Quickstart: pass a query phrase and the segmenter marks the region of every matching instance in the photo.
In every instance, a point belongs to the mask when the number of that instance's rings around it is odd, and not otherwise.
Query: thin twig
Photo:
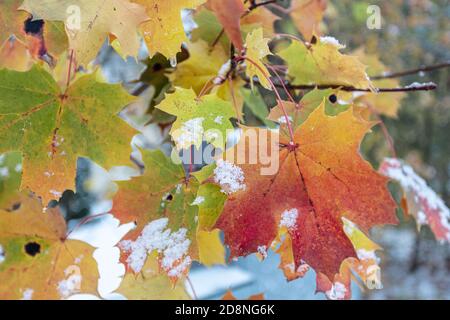
[[[351,86],[345,86],[333,84],[327,85],[328,84],[322,85],[313,84],[311,85],[293,85],[287,82],[283,83],[285,84],[275,83],[275,86],[282,88],[285,86],[289,89],[300,90],[311,90],[316,88],[320,90],[329,89],[338,89],[342,91],[353,92],[373,92],[373,91],[381,93],[382,92],[401,92],[422,91],[426,91],[435,90],[437,87],[437,85],[433,83],[428,83],[420,85],[402,87],[392,88],[377,88],[373,89],[363,88],[358,88]],[[258,79],[254,79],[254,83],[260,83]],[[247,82],[251,81],[248,79],[243,79]]]
[[[404,77],[404,76],[425,72],[430,72],[438,69],[450,67],[450,61],[446,62],[428,66],[422,66],[418,68],[403,71],[397,72],[391,72],[376,76],[371,77],[370,76],[371,80],[376,80],[392,78]]]

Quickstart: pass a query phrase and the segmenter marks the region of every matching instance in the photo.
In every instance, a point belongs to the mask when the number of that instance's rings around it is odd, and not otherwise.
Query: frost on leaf
[[[186,239],[187,229],[181,228],[173,233],[168,227],[168,218],[162,218],[151,222],[143,229],[142,233],[135,241],[125,240],[119,243],[120,248],[128,255],[126,260],[127,264],[135,273],[139,273],[142,269],[147,259],[147,256],[154,251],[158,252],[160,256],[160,263],[163,270],[172,278],[178,278],[186,273],[192,261],[188,254],[189,247],[191,243],[190,239]]]
[[[163,111],[177,116],[177,119],[172,126],[170,133],[178,149],[188,148],[192,145],[200,149],[203,140],[218,148],[224,149],[226,140],[227,130],[234,129],[229,119],[234,116],[234,112],[231,103],[223,100],[218,97],[217,93],[206,95],[198,99],[196,94],[192,89],[176,88],[175,93],[167,95],[165,99],[156,107]],[[218,117],[222,117],[221,121],[217,121]]]
[[[214,181],[222,187],[222,192],[226,194],[231,194],[236,192],[240,190],[245,190],[246,186],[244,182],[245,178],[244,173],[240,167],[229,162],[225,160],[219,159],[217,162],[217,166],[214,171]]]
[[[378,171],[384,175],[398,182],[401,186],[405,195],[407,203],[407,212],[415,218],[419,228],[422,225],[428,225],[433,232],[437,240],[444,242],[450,242],[450,211],[441,198],[427,185],[426,181],[415,173],[412,167],[401,160],[389,158],[385,158]]]
[[[25,194],[18,194],[12,199],[13,203],[21,205],[14,211],[0,209],[0,240],[3,260],[0,264],[0,299],[15,300],[30,298],[35,299],[64,299],[75,293],[97,294],[97,284],[99,276],[96,263],[92,256],[94,248],[83,242],[76,240],[66,239],[67,229],[66,223],[58,208],[48,208],[44,211],[41,202],[36,197]],[[77,261],[75,257],[86,257]]]

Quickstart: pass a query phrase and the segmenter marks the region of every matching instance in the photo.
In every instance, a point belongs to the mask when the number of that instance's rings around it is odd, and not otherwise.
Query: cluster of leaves
[[[280,267],[289,281],[301,277],[311,268],[317,273],[317,289],[332,299],[351,298],[350,281],[359,279],[370,289],[381,288],[376,250],[381,248],[366,236],[374,225],[397,224],[396,205],[387,187],[388,177],[398,180],[404,189],[411,214],[423,224],[429,224],[440,241],[450,240],[449,210],[410,168],[397,159],[388,159],[378,172],[359,154],[360,143],[381,115],[394,118],[404,95],[396,80],[370,80],[388,70],[377,58],[358,50],[349,55],[343,53],[344,46],[332,37],[321,36],[321,27],[326,1],[294,0],[287,6],[281,6],[274,1],[220,0],[186,0],[173,2],[165,0],[47,0],[7,0],[0,3],[1,39],[0,100],[1,166],[0,187],[0,298],[64,299],[75,293],[96,293],[98,274],[91,246],[70,238],[59,208],[46,206],[50,201],[59,199],[65,190],[74,190],[77,158],[86,157],[107,169],[119,165],[130,165],[131,141],[137,131],[119,116],[119,111],[136,100],[121,85],[105,83],[94,61],[106,38],[121,57],[137,57],[142,37],[149,53],[148,69],[141,76],[141,81],[157,91],[144,117],[163,126],[171,125],[172,158],[157,150],[141,150],[143,174],[118,183],[111,212],[122,223],[135,222],[135,227],[118,244],[127,272],[118,291],[131,299],[188,298],[182,285],[193,260],[208,265],[225,263],[226,245],[231,259],[255,253],[264,258],[270,248],[280,254]],[[260,174],[264,163],[242,163],[232,156],[244,150],[245,159],[253,158],[246,137],[253,134],[258,141],[276,151],[279,171],[268,175]],[[218,155],[213,163],[197,169],[192,158],[187,162],[178,161],[180,153],[193,152],[207,145]],[[276,34],[274,28],[278,10],[288,15],[298,29],[299,36]],[[181,16],[187,9],[198,27],[186,34]],[[78,8],[80,19],[78,26],[66,18],[69,6]],[[227,140],[227,133],[233,129],[241,133],[235,146]],[[418,85],[403,90],[433,89],[434,85]],[[269,106],[260,93],[265,92],[273,98]]]

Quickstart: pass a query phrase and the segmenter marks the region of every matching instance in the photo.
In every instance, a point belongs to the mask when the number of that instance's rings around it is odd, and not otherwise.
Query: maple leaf
[[[402,99],[407,95],[403,92],[392,92],[388,94],[378,93],[365,93],[358,96],[354,99],[354,103],[363,105],[368,107],[370,111],[379,113],[389,117],[396,118]],[[363,49],[358,49],[353,54],[363,63],[368,66],[367,73],[369,77],[376,76],[389,72],[388,68],[379,60],[377,56],[373,54],[371,55],[365,53]],[[379,80],[374,80],[372,84],[376,87],[396,88],[400,86],[400,82],[396,79],[383,79]]]
[[[160,261],[163,270],[173,279],[178,279],[186,272],[192,260],[198,260],[202,263],[209,264],[223,263],[224,257],[224,250],[220,242],[218,231],[211,230],[220,212],[220,200],[224,204],[225,200],[219,196],[220,192],[215,185],[202,181],[202,185],[199,189],[200,181],[193,176],[188,182],[182,164],[175,164],[160,151],[143,151],[143,159],[146,169],[143,176],[133,178],[129,181],[118,181],[119,189],[114,198],[112,211],[117,219],[124,223],[134,221],[137,227],[126,235],[119,246],[123,250],[121,259],[127,266],[130,273],[137,273],[142,269],[148,254],[156,250],[161,254]],[[171,261],[164,266],[164,253],[167,249],[172,250],[164,245],[170,245],[170,239],[163,240],[170,236],[176,238],[181,248],[181,243],[185,244],[184,250],[178,252],[177,261]],[[164,234],[158,243],[161,247],[157,248],[153,246],[156,242],[151,241],[158,234]],[[213,222],[207,216],[216,216]],[[205,174],[199,171],[197,177]],[[213,248],[218,252],[209,252]],[[200,228],[199,221],[204,221]]]
[[[357,254],[357,258],[352,257],[345,260],[341,265],[339,273],[335,275],[334,279],[330,279],[324,275],[319,273],[317,276],[317,287],[316,291],[325,293],[328,299],[336,300],[351,299],[351,280],[357,281],[357,277],[362,281],[364,286],[369,289],[381,289],[382,285],[380,275],[379,259],[376,255],[375,251],[380,250],[380,247],[366,236],[362,231],[358,229],[354,223],[343,217],[344,229],[345,233],[352,243]]]
[[[139,25],[148,19],[143,7],[137,4],[124,0],[49,0],[45,1],[35,0],[25,0],[19,9],[25,10],[32,14],[34,19],[43,19],[47,21],[59,21],[64,22],[69,39],[70,48],[76,53],[76,58],[78,63],[85,66],[96,57],[105,40],[111,35],[118,39],[125,54],[136,57],[140,46],[137,29]],[[68,20],[68,11],[75,15],[79,12],[79,16],[75,16]]]
[[[355,251],[350,241],[344,232],[341,218],[344,217],[354,222],[365,232],[375,225],[398,223],[395,214],[395,203],[386,187],[387,179],[376,172],[358,153],[359,145],[365,134],[375,124],[354,117],[352,108],[334,117],[326,116],[323,104],[309,115],[309,117],[295,132],[295,150],[284,147],[279,150],[279,160],[280,168],[276,174],[263,175],[259,172],[263,164],[238,164],[235,160],[244,157],[249,160],[251,149],[246,144],[247,139],[242,138],[238,145],[226,152],[220,168],[215,174],[217,183],[226,182],[229,197],[216,226],[225,232],[225,241],[230,247],[232,257],[242,256],[268,248],[276,237],[280,221],[288,217],[293,222],[289,232],[291,236],[296,268],[305,262],[317,272],[321,272],[331,279],[338,273],[342,261],[349,257],[356,257]],[[278,142],[270,138],[265,149],[273,151],[279,148]],[[231,163],[227,161],[240,150],[244,150],[246,154],[234,158]],[[265,130],[254,128],[260,139]],[[288,146],[289,142],[283,137],[279,144]],[[228,176],[226,180],[219,179],[221,176]]]
[[[243,41],[242,37],[240,24],[241,22],[241,18],[246,11],[245,7],[242,0],[230,0],[226,1],[220,0],[209,0],[206,5],[209,9],[213,11],[217,18],[220,22],[229,38],[239,52],[243,51]]]
[[[437,240],[441,242],[450,242],[450,211],[443,201],[427,184],[425,180],[415,173],[412,167],[408,165],[403,161],[398,159],[386,158],[381,165],[379,170],[381,174],[394,180],[400,184],[403,190],[406,200],[406,212],[412,215],[416,220],[419,230],[422,225],[428,225],[433,232]]]
[[[327,0],[295,0],[291,2],[290,15],[295,25],[301,33],[306,41],[310,41],[314,34],[319,35],[320,33],[320,24],[322,21],[324,13],[327,7]]]
[[[94,248],[83,242],[76,240],[66,239],[67,229],[65,220],[57,208],[49,208],[44,213],[41,202],[33,196],[24,194],[19,194],[12,199],[14,206],[10,209],[0,209],[0,299],[65,299],[76,293],[86,293],[97,294],[97,284],[99,276],[96,263],[92,256]]]
[[[149,16],[149,20],[143,23],[140,28],[150,52],[151,56],[158,52],[170,59],[174,59],[183,42],[188,42],[183,26],[181,18],[181,9],[194,9],[204,3],[207,0],[179,0],[175,1],[159,0],[133,0],[135,2],[145,6],[147,15]]]
[[[182,281],[177,282],[175,286],[168,276],[160,273],[159,270],[158,258],[153,255],[148,258],[141,272],[135,275],[130,273],[126,274],[117,292],[131,300],[186,300],[190,298],[185,289]]]
[[[356,57],[341,54],[340,51],[343,47],[336,39],[329,37],[316,38],[316,43],[306,44],[297,41],[293,41],[288,48],[282,50],[277,54],[287,62],[289,75],[293,78],[292,84],[297,85],[306,85],[310,84],[325,85],[331,85],[354,86],[360,88],[372,88],[371,82],[366,73],[366,68]]]
[[[203,96],[199,102],[195,93],[192,89],[176,88],[175,93],[167,95],[165,99],[156,107],[165,112],[177,116],[177,119],[172,126],[170,133],[178,149],[186,149],[193,145],[200,149],[203,140],[218,148],[224,149],[226,141],[227,131],[234,129],[229,119],[234,116],[233,108],[230,103],[219,98],[215,93]]]
[[[246,74],[249,78],[253,88],[253,78],[254,76],[258,77],[259,81],[264,88],[271,90],[272,88],[268,79],[270,75],[266,67],[262,61],[262,59],[271,54],[268,46],[269,38],[263,38],[263,32],[262,27],[254,30],[247,35],[246,42],[246,57],[252,61],[252,63],[247,63]]]
[[[330,89],[322,90],[314,89],[303,96],[300,102],[296,103],[289,101],[283,101],[283,107],[287,114],[290,122],[294,129],[301,125],[308,117],[312,112],[324,102],[325,104],[325,111],[327,115],[336,115],[348,109],[349,105],[339,103],[339,96],[343,93],[336,89]],[[282,130],[286,130],[286,118],[279,102],[275,107],[271,109],[267,119],[280,123]]]
[[[0,134],[3,140],[0,148],[0,152],[21,151],[23,155],[23,176],[21,189],[29,188],[42,197],[44,203],[61,195],[64,190],[74,188],[77,156],[85,156],[107,168],[122,163],[128,163],[131,150],[130,142],[135,131],[118,117],[117,113],[134,99],[118,85],[110,85],[97,82],[95,74],[79,77],[63,94],[49,73],[37,65],[28,72],[20,72],[0,70]]]
[[[0,49],[0,68],[7,68],[12,70],[21,71],[26,71],[30,69],[33,63],[33,60],[26,44],[17,39],[12,38],[7,40]]]
[[[231,65],[229,60],[229,56],[222,46],[215,46],[211,51],[206,42],[201,39],[193,43],[189,43],[187,47],[189,52],[189,58],[185,61],[178,64],[176,70],[169,76],[174,86],[182,87],[188,89],[192,88],[197,95],[213,78],[216,85],[211,92],[216,93],[218,97],[226,101],[234,101],[235,112],[238,116],[242,116],[243,99],[238,90],[244,83],[239,77],[230,81],[227,77],[227,73]]]

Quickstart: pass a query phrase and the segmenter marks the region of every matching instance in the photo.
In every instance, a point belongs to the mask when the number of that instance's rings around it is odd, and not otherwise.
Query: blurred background
[[[349,53],[363,47],[368,55],[376,55],[390,71],[399,71],[450,61],[450,3],[445,0],[400,0],[362,1],[340,0],[329,1],[321,26],[322,34],[332,36],[347,46],[344,52]],[[113,181],[140,174],[138,147],[163,150],[169,155],[171,146],[168,128],[174,118],[154,108],[170,85],[167,75],[177,67],[158,54],[149,60],[143,47],[140,61],[129,59],[125,61],[109,46],[105,45],[97,60],[106,79],[111,82],[122,83],[131,93],[141,98],[122,113],[142,133],[134,138],[136,167],[115,168],[108,172],[86,159],[78,159],[77,192],[66,191],[60,201],[67,220],[73,225],[86,216],[111,210],[109,196],[116,190]],[[406,160],[449,205],[450,201],[450,68],[444,68],[435,71],[410,75],[398,79],[403,86],[416,82],[436,82],[438,90],[426,92],[412,92],[402,97],[397,117],[382,117],[394,141],[398,157]],[[364,291],[354,284],[353,299],[450,299],[450,247],[446,244],[439,244],[427,226],[418,231],[415,221],[405,218],[400,208],[397,212],[402,224],[373,230],[371,238],[385,249],[380,253],[383,290]],[[324,294],[315,294],[315,274],[310,270],[304,278],[288,283],[278,267],[279,257],[271,251],[262,263],[255,255],[239,259],[228,266],[204,267],[194,263],[186,286],[191,295],[203,299],[219,299],[230,288],[238,299],[261,293],[268,299],[324,299]],[[118,251],[114,246],[118,239],[118,234],[124,234],[129,226],[119,227],[117,220],[107,217],[89,223],[75,232],[72,237],[82,239],[98,247],[96,254],[101,269],[100,292],[103,298],[121,298],[111,293],[117,288],[125,268],[117,263]],[[391,154],[381,129],[378,125],[363,143],[362,154],[377,168],[383,158]],[[381,10],[381,29],[369,30],[366,25],[369,5],[378,5]],[[287,16],[275,22],[277,32],[298,34],[291,18]],[[195,19],[189,11],[183,14],[187,32],[195,26]],[[246,121],[259,125],[248,105],[245,109]],[[269,106],[274,99],[268,91],[259,90]],[[401,197],[400,189],[394,183],[391,190],[398,201]],[[187,58],[187,52],[178,55],[178,64]],[[290,1],[277,1],[282,8],[288,8]],[[6,186],[5,178],[0,173],[0,188]],[[112,260],[116,261],[114,268],[107,265]]]

